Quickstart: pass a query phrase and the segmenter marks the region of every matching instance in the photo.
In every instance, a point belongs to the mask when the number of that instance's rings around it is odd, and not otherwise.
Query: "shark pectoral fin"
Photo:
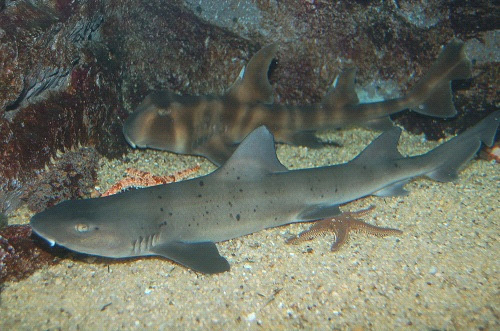
[[[269,103],[273,103],[273,94],[272,87],[268,80],[268,74],[269,66],[278,48],[278,44],[274,43],[264,47],[255,54],[251,59],[244,71],[242,71],[243,75],[242,77],[238,77],[226,95],[235,99],[243,103],[260,102]]]
[[[403,188],[405,184],[407,184],[408,180],[404,180],[385,187],[384,188],[373,193],[371,194],[373,195],[381,197],[400,196],[408,195],[410,193]]]
[[[165,257],[190,268],[197,271],[209,274],[219,273],[227,271],[230,269],[230,265],[226,259],[220,255],[214,242],[187,243],[183,242],[170,242],[155,247],[150,251],[153,253]]]
[[[304,221],[310,221],[328,218],[339,215],[342,213],[337,205],[329,206],[319,205],[315,205],[305,209],[297,218]]]

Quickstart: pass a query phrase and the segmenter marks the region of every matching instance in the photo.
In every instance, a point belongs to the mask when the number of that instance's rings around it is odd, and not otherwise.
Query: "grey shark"
[[[178,95],[168,91],[152,92],[125,121],[123,129],[124,136],[132,147],[153,148],[183,154],[203,155],[217,165],[224,163],[243,139],[253,130],[263,124],[269,128],[278,142],[316,147],[322,146],[313,133],[317,130],[331,129],[353,125],[361,125],[385,130],[393,125],[388,116],[408,108],[425,115],[437,117],[453,117],[456,113],[452,100],[450,80],[471,78],[471,64],[465,55],[463,43],[453,39],[443,50],[426,75],[403,97],[372,103],[360,103],[354,89],[355,69],[345,70],[338,78],[336,84],[324,97],[320,103],[298,106],[273,103],[273,95],[272,88],[268,80],[268,68],[278,48],[277,44],[272,44],[263,48],[253,56],[241,77],[232,86],[225,95],[219,96],[212,95],[200,96]]]
[[[263,229],[297,222],[312,221],[340,214],[339,205],[368,195],[387,196],[407,194],[403,187],[413,177],[426,176],[438,181],[450,181],[456,178],[458,169],[473,157],[483,143],[492,145],[500,120],[499,110],[464,132],[425,154],[411,157],[403,157],[397,149],[401,129],[395,127],[379,136],[350,162],[338,165],[289,171],[277,158],[272,134],[264,127],[259,127],[244,140],[225,164],[211,174],[190,180],[130,191],[107,197],[83,200],[66,201],[33,216],[31,222],[34,231],[52,244],[56,243],[78,252],[114,258],[154,255],[162,256],[193,269],[205,273],[216,273],[230,270],[226,259],[219,254],[215,243],[246,235]]]

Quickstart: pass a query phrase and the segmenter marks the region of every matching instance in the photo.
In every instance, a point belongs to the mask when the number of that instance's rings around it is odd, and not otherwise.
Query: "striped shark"
[[[202,155],[217,165],[224,163],[243,139],[255,128],[264,125],[270,129],[278,142],[321,148],[321,144],[313,133],[318,130],[332,129],[352,125],[361,125],[385,130],[393,125],[388,116],[408,108],[425,115],[444,118],[454,116],[456,112],[452,100],[450,80],[471,78],[471,64],[464,53],[464,44],[453,39],[443,50],[426,75],[403,97],[373,103],[360,103],[354,89],[355,69],[346,70],[337,78],[335,86],[331,88],[319,103],[300,106],[273,103],[273,91],[268,79],[269,66],[278,48],[278,44],[272,44],[263,48],[252,57],[245,69],[226,94],[219,96],[181,96],[168,91],[152,92],[124,122],[123,133],[131,147],[152,148],[183,154]]]
[[[54,245],[56,243],[77,252],[115,258],[155,255],[161,256],[203,273],[217,273],[227,271],[230,267],[228,261],[220,255],[215,243],[246,235],[267,228],[298,222],[312,221],[327,218],[340,214],[339,205],[370,195],[389,196],[407,194],[403,186],[414,177],[425,176],[438,181],[450,181],[456,178],[458,170],[473,157],[483,143],[492,146],[500,120],[500,111],[497,111],[464,132],[423,155],[404,157],[398,152],[397,147],[401,129],[396,126],[380,135],[353,160],[345,164],[289,171],[277,158],[273,136],[264,126],[257,128],[243,141],[224,165],[208,175],[175,183],[134,190],[102,198],[66,201],[33,216],[30,222],[34,232]]]

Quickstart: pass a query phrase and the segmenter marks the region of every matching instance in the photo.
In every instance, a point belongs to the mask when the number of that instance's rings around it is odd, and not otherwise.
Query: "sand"
[[[482,160],[472,160],[454,183],[439,183],[420,178],[409,183],[406,188],[412,192],[407,196],[386,198],[368,197],[343,206],[342,210],[357,210],[373,204],[377,208],[365,219],[372,224],[397,228],[405,231],[402,236],[381,238],[356,233],[338,253],[330,253],[331,235],[302,245],[285,245],[285,239],[309,227],[305,224],[296,224],[267,230],[218,244],[220,253],[229,260],[231,271],[216,275],[203,275],[161,258],[115,260],[77,255],[65,259],[58,265],[40,270],[26,280],[6,283],[1,295],[0,312],[0,330],[62,329],[66,330],[171,329],[276,329],[281,330],[304,329],[318,330],[329,329],[447,329],[451,330],[500,329],[499,260],[499,203],[500,165]],[[197,176],[215,169],[209,162],[199,158],[155,151],[132,151],[121,160],[102,160],[97,190],[103,191],[124,175],[124,168],[132,167],[162,175],[199,164],[203,167]],[[376,136],[376,132],[355,129],[328,133],[321,137],[343,143],[343,148],[325,148],[318,150],[280,145],[277,154],[286,166],[296,168],[335,164],[350,160]],[[421,138],[403,133],[399,150],[404,154],[419,154],[437,145]],[[22,210],[10,219],[10,223],[27,223],[31,214]]]

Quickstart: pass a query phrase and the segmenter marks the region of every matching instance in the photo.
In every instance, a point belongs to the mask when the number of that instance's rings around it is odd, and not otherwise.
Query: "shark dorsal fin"
[[[398,127],[394,127],[389,130],[385,132],[380,135],[369,145],[354,159],[350,162],[366,165],[377,163],[384,163],[402,158],[402,156],[399,152],[397,148],[400,135],[402,130]]]
[[[273,94],[272,87],[268,80],[268,74],[269,66],[278,48],[277,42],[266,46],[261,49],[253,56],[244,70],[236,80],[227,93],[227,96],[231,97],[243,103],[260,102],[269,103],[273,103]]]
[[[217,175],[223,179],[227,178],[231,180],[237,177],[238,180],[243,180],[254,179],[270,173],[280,172],[288,170],[277,158],[273,136],[265,126],[260,126],[249,134],[240,144],[233,154],[223,166],[217,170]]]
[[[356,68],[350,68],[342,72],[337,78],[334,86],[332,86],[322,100],[322,104],[330,109],[341,109],[348,105],[356,105],[359,103],[359,99],[355,91],[355,84]]]

